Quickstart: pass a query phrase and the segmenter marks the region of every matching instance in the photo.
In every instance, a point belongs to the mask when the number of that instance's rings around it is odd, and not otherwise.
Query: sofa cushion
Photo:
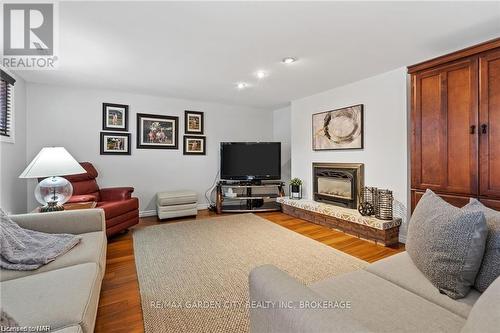
[[[500,276],[500,212],[486,207],[476,199],[472,198],[468,204],[461,209],[465,209],[484,212],[488,229],[488,233],[485,251],[482,263],[474,284],[475,288],[482,292],[484,292],[492,282]]]
[[[53,261],[43,266],[36,270],[30,271],[1,270],[0,281],[5,281],[53,270],[61,268],[89,262],[98,264],[101,276],[103,276],[105,267],[106,248],[107,240],[104,232],[91,232],[89,233],[80,234],[81,240],[79,244],[66,253],[60,256]]]
[[[465,323],[465,319],[421,297],[367,271],[362,270],[345,274],[315,283],[309,286],[313,291],[331,300],[351,302],[351,309],[344,310],[346,316],[356,319],[362,325],[375,332],[458,332]],[[331,311],[340,311],[335,309]]]
[[[407,252],[404,252],[376,262],[365,267],[365,270],[391,282],[420,296],[466,319],[474,304],[481,294],[473,288],[465,298],[455,300],[439,292],[432,284],[414,264]]]
[[[79,182],[72,182],[73,190],[73,194],[76,195],[90,195],[95,196],[97,201],[99,201],[100,197],[99,188],[96,180],[94,179],[95,180],[91,180]]]
[[[2,282],[0,287],[2,296],[2,307],[23,326],[49,326],[53,330],[80,325],[84,332],[93,332],[101,283],[99,269],[95,263],[87,263]]]
[[[328,332],[333,333],[368,333],[373,332],[354,318],[348,316],[348,310],[342,309],[340,303],[338,307],[330,306],[322,307],[300,306],[306,302],[319,304],[330,301],[318,294],[285,272],[272,265],[267,264],[255,268],[250,272],[249,283],[250,313],[250,332],[255,333],[259,332],[316,333]],[[285,306],[258,306],[262,304],[288,304]]]
[[[63,176],[71,182],[80,182],[90,180],[92,180],[98,177],[98,172],[95,168],[92,163],[88,162],[80,162],[79,164],[84,168],[86,172],[84,173],[73,175]]]
[[[138,203],[138,199],[134,197],[130,199],[119,201],[107,201],[109,202],[104,201],[97,204],[97,207],[103,209],[105,213],[106,220],[113,218],[131,211],[137,210],[139,206]]]
[[[486,333],[495,333],[499,332],[500,328],[500,276],[488,287],[478,300],[472,309],[464,327],[461,332],[464,333],[473,333],[477,332]]]
[[[197,202],[197,193],[193,191],[187,190],[182,190],[178,191],[171,191],[161,192],[157,193],[157,206],[164,206],[175,205],[195,203]]]
[[[465,297],[473,285],[481,264],[485,248],[487,233],[487,226],[483,212],[465,210],[452,206],[428,189],[416,206],[410,221],[406,246],[407,252],[419,270],[442,292],[454,299]]]
[[[84,168],[86,172],[81,174],[74,175],[70,175],[63,177],[72,183],[73,189],[73,195],[79,195],[90,194],[96,196],[96,201],[100,201],[99,192],[99,187],[95,179],[97,178],[98,172],[92,164],[88,162],[81,162],[80,165]]]

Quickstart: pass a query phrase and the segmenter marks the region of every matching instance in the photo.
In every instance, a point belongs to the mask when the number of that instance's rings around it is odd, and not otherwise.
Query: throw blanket
[[[69,234],[49,234],[22,228],[13,221],[0,209],[1,220],[0,223],[0,247],[1,251],[0,262],[0,267],[5,269],[16,270],[34,270],[52,261],[57,257],[67,252],[80,242],[81,237]]]

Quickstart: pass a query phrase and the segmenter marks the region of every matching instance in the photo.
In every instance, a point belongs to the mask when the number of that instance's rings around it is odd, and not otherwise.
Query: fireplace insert
[[[357,163],[313,163],[313,192],[315,201],[327,203],[343,207],[356,209],[358,204],[358,197],[361,189],[364,185],[364,171],[363,164]]]

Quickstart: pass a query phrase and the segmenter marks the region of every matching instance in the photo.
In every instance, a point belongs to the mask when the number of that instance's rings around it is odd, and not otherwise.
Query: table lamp
[[[69,200],[73,192],[73,188],[70,182],[66,179],[59,176],[86,173],[85,169],[71,156],[65,148],[61,147],[46,147],[41,150],[21,174],[18,178],[46,178],[39,182],[35,189],[34,193],[37,201],[43,205],[40,209],[41,212],[58,211],[64,210],[63,204]]]

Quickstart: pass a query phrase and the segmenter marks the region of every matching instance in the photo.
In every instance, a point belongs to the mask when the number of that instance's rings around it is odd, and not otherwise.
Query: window
[[[13,108],[12,110],[13,103],[12,96],[13,92],[13,88],[15,81],[11,76],[2,70],[0,70],[0,137],[8,140],[1,140],[4,141],[10,141],[7,139],[13,139]]]

